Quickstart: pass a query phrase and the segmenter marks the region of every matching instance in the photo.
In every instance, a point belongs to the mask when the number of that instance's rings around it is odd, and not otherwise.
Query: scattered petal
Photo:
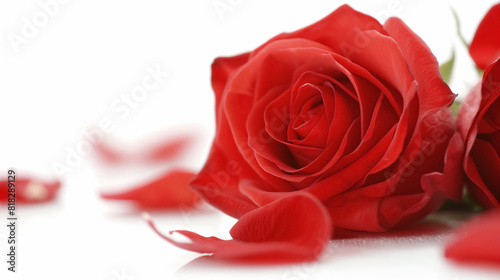
[[[116,148],[123,145],[105,143],[101,143],[96,146],[96,150],[102,159],[110,163],[137,162],[143,163],[144,162],[157,162],[174,159],[181,155],[194,140],[194,135],[187,135],[181,136],[164,141],[146,149],[137,148],[125,150]]]
[[[189,188],[189,183],[195,174],[191,172],[179,170],[170,171],[160,178],[154,181],[125,192],[117,193],[101,193],[101,197],[105,199],[133,201],[143,208],[168,209],[174,209],[183,206],[193,206],[200,201],[199,197]]]
[[[455,233],[455,236],[451,242],[447,245],[445,253],[446,257],[457,261],[466,262],[487,263],[500,265],[500,211],[495,210],[486,213],[460,227]]]
[[[241,217],[231,230],[232,240],[224,240],[214,237],[204,237],[189,231],[171,231],[169,235],[164,235],[158,231],[148,215],[143,215],[145,219],[155,232],[167,241],[178,247],[195,252],[211,254],[214,259],[251,263],[279,263],[312,261],[318,258],[332,235],[332,229],[331,220],[327,211],[318,199],[308,193],[293,194],[249,212]],[[190,243],[176,241],[172,236],[173,232],[179,234],[189,239]]]
[[[7,203],[9,198],[15,198],[15,203],[37,203],[46,202],[54,199],[60,187],[61,183],[57,181],[48,182],[36,179],[37,178],[17,178],[13,183],[15,186],[15,192],[9,192],[9,188],[13,188],[9,185],[9,181],[3,179],[0,183],[1,200],[0,203]],[[13,196],[9,194],[16,194]]]

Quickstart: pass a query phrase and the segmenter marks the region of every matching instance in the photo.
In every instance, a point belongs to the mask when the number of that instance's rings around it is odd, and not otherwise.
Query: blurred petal
[[[194,206],[200,199],[189,187],[189,183],[195,174],[191,172],[178,170],[173,171],[170,171],[162,177],[154,181],[138,187],[134,189],[120,193],[101,193],[101,197],[105,199],[120,200],[125,200],[132,201],[145,208],[151,208],[174,209],[181,206]]]
[[[318,258],[323,249],[327,245],[332,233],[331,221],[327,212],[321,202],[311,195],[305,194],[291,194],[291,195],[250,212],[241,217],[231,230],[232,240],[224,240],[214,237],[204,237],[190,231],[171,231],[170,234],[175,233],[180,234],[190,239],[190,243],[177,242],[172,236],[160,234],[147,214],[144,218],[157,234],[172,244],[184,249],[196,252],[213,254],[211,257],[228,261],[236,261],[254,263],[272,263],[312,261]]]
[[[500,33],[497,31],[500,27],[500,4],[497,4],[490,9],[479,25],[469,49],[470,54],[478,67],[483,70],[500,56]]]
[[[15,199],[16,203],[35,203],[46,202],[54,199],[60,187],[61,183],[57,181],[48,182],[39,180],[35,178],[15,178],[17,179],[13,182],[15,186]],[[3,179],[0,183],[0,188],[1,198],[0,203],[7,203],[9,198],[13,197],[8,195],[14,193],[9,191],[9,181]]]
[[[451,242],[447,245],[445,253],[446,257],[457,261],[493,263],[500,266],[500,211],[496,210],[484,214],[460,227],[455,233],[455,236]]]
[[[111,163],[136,162],[156,162],[174,159],[182,154],[193,141],[195,136],[191,135],[186,135],[184,136],[178,136],[156,144],[151,147],[144,147],[146,144],[142,147],[136,147],[139,145],[135,145],[126,150],[115,148],[118,146],[124,146],[119,144],[101,143],[96,146],[96,150],[103,160]]]
[[[161,143],[157,146],[152,148],[143,156],[146,161],[150,160],[153,161],[160,161],[174,158],[180,155],[191,142],[192,142],[193,138],[192,136],[183,136],[185,137],[180,137]]]

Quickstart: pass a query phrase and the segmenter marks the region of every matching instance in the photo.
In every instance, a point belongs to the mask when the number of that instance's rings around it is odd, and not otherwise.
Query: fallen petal
[[[145,214],[144,218],[157,234],[167,241],[178,247],[195,252],[211,254],[214,259],[252,263],[279,263],[312,261],[318,258],[332,235],[332,227],[329,214],[319,200],[310,194],[298,193],[293,194],[249,212],[240,218],[231,230],[232,240],[224,240],[214,237],[205,237],[189,231],[171,231],[169,236],[160,233],[151,220],[149,215]],[[173,232],[179,234],[189,239],[189,243],[176,241],[172,236]]]
[[[191,172],[179,170],[170,171],[160,178],[154,181],[125,192],[117,193],[101,193],[101,197],[105,199],[133,201],[143,208],[168,209],[173,209],[185,206],[193,206],[200,201],[199,197],[189,188],[189,183],[195,174]]]
[[[500,266],[500,211],[496,210],[485,213],[456,230],[454,239],[446,246],[445,255],[446,257],[457,261],[483,263],[492,263]]]
[[[126,150],[116,148],[124,145],[105,143],[101,143],[96,146],[96,151],[102,159],[110,163],[118,163],[157,162],[171,160],[180,156],[193,141],[195,136],[191,135],[186,135],[184,136],[180,136],[155,144],[151,147],[142,147],[137,148],[135,144],[133,149],[132,147]]]
[[[5,180],[0,181],[0,187],[1,199],[0,203],[7,203],[9,199],[14,198],[16,203],[37,203],[46,202],[54,199],[60,187],[61,183],[58,181],[54,181],[50,182],[44,181],[34,178],[16,178],[15,182],[11,182],[15,185],[15,192],[9,191],[10,186],[9,188],[9,181]]]
[[[146,160],[156,161],[160,161],[174,158],[180,155],[194,140],[192,136],[186,136],[173,139],[167,142],[164,142],[153,148],[149,150],[145,157]]]

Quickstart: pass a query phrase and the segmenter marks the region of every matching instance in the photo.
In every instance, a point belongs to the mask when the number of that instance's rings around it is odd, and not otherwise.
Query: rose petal
[[[484,70],[486,67],[500,56],[500,33],[497,31],[500,27],[500,4],[497,4],[490,9],[482,20],[477,29],[469,48],[469,52],[478,67]]]
[[[226,85],[230,75],[233,71],[241,66],[248,61],[249,53],[245,53],[240,55],[232,57],[220,57],[215,59],[211,67],[212,71],[211,81],[212,83],[212,87],[215,93],[216,99],[216,108],[218,108],[221,100],[223,91]]]
[[[258,177],[255,173],[241,157],[240,153],[233,151],[238,148],[234,146],[234,142],[227,142],[226,137],[230,137],[230,132],[226,131],[227,127],[227,123],[222,117],[217,133],[221,136],[215,139],[207,161],[202,170],[195,176],[190,185],[193,190],[202,198],[225,213],[233,217],[238,218],[244,214],[256,208],[256,206],[246,197],[239,192],[238,187],[239,176],[249,178]]]
[[[169,171],[169,172],[157,180],[131,190],[119,193],[101,193],[101,197],[105,199],[118,200],[125,200],[132,201],[145,208],[157,208],[168,209],[177,208],[181,206],[193,206],[199,201],[199,197],[194,192],[189,189],[189,183],[195,174],[191,172],[177,170]]]
[[[481,139],[477,138],[471,151],[470,155],[479,171],[482,181],[488,188],[489,192],[495,197],[496,201],[500,201],[500,160],[499,156],[491,144]]]
[[[409,68],[418,83],[418,94],[420,102],[420,108],[421,112],[425,112],[431,109],[450,106],[456,96],[452,93],[450,89],[442,79],[439,69],[439,65],[436,58],[428,47],[421,38],[416,35],[409,27],[398,18],[389,18],[384,25],[384,28],[389,34],[398,44],[407,62]]]
[[[478,169],[479,161],[483,161],[481,154],[473,153],[478,138],[484,138],[484,134],[480,134],[486,130],[491,130],[496,112],[489,110],[495,109],[495,101],[498,102],[500,95],[500,60],[497,60],[485,69],[481,83],[474,87],[463,102],[460,108],[457,120],[458,129],[466,144],[464,159],[464,170],[467,176],[467,183],[471,196],[482,205],[488,208],[496,207],[500,209],[500,203],[498,200],[498,194],[494,195],[490,189],[496,187],[493,185],[487,185],[484,179],[489,176],[484,174],[496,169],[490,164],[488,169]],[[493,114],[490,125],[483,125],[492,115],[489,114]],[[494,146],[491,152],[496,153]],[[493,142],[490,143],[497,145]]]
[[[194,138],[187,136],[179,138],[170,140],[162,143],[146,152],[144,156],[145,161],[161,161],[174,158],[180,155],[191,142]]]
[[[500,211],[496,210],[481,215],[475,219],[467,223],[455,231],[454,237],[446,247],[445,254],[446,257],[457,261],[493,263],[500,266],[500,243],[499,239],[500,233]]]
[[[173,138],[163,142],[159,143],[152,147],[145,147],[148,149],[130,149],[126,151],[120,150],[115,148],[117,145],[104,142],[96,146],[96,150],[101,157],[103,159],[111,163],[122,163],[127,162],[131,163],[144,162],[156,162],[174,159],[184,152],[189,145],[194,140],[194,136],[185,135],[187,136]]]
[[[184,249],[201,253],[211,253],[213,258],[231,261],[258,262],[262,263],[281,262],[298,262],[311,261],[318,258],[323,249],[327,245],[332,233],[331,221],[325,208],[317,199],[310,195],[302,194],[292,194],[287,197],[250,212],[241,217],[231,230],[232,240],[224,240],[214,237],[204,237],[190,231],[172,231],[190,239],[192,243],[184,243],[176,241],[170,236],[161,234],[146,214],[145,219],[157,234],[172,244]]]
[[[387,33],[376,19],[353,9],[347,5],[342,5],[326,17],[312,25],[291,33],[284,33],[274,37],[253,52],[253,55],[257,54],[263,50],[267,45],[279,40],[295,38],[301,38],[320,43],[330,48],[336,53],[348,58],[354,62],[364,66],[372,73],[376,74],[389,82],[403,93],[405,93],[412,80],[411,74],[397,45],[390,37],[385,36]],[[391,67],[380,68],[379,65],[391,65]],[[334,33],[336,36],[329,36],[324,34]]]
[[[13,182],[15,186],[15,203],[37,203],[50,201],[54,199],[60,187],[61,183],[57,181],[48,182],[36,179],[37,178],[15,178],[17,179]],[[9,194],[13,194],[13,192],[9,192],[9,181],[3,179],[0,183],[0,199],[1,197],[0,203],[7,203],[9,198],[13,198],[13,196],[9,196]]]
[[[386,231],[391,228],[400,227],[417,220],[438,208],[446,196],[456,200],[460,198],[461,184],[461,159],[463,148],[463,142],[457,133],[450,141],[445,159],[447,163],[443,172],[436,172],[423,175],[411,163],[409,168],[413,168],[411,173],[406,168],[401,174],[401,171],[386,180],[376,184],[349,191],[324,202],[331,214],[336,226],[355,230],[370,231]],[[414,184],[423,187],[425,191],[411,192]],[[437,158],[444,158],[436,155],[431,155]],[[421,183],[417,181],[421,178]]]
[[[258,53],[270,43],[278,40],[294,38],[301,38],[317,42],[329,47],[334,48],[337,53],[346,56],[350,55],[364,38],[360,38],[360,33],[369,30],[375,30],[383,34],[386,33],[378,21],[372,17],[357,11],[345,4],[341,6],[324,18],[317,22],[311,25],[291,33],[283,33],[274,37],[255,50],[252,54]],[[336,36],[327,36],[328,32],[332,32]]]
[[[309,193],[323,201],[340,194],[353,186],[360,180],[366,176],[367,170],[370,170],[377,161],[383,154],[384,150],[379,148],[378,145],[387,146],[391,140],[395,129],[394,127],[373,149],[368,150],[362,157],[354,161],[349,165],[335,173],[335,176],[328,176],[324,179],[316,182],[300,191],[302,193]],[[240,185],[240,190],[253,200],[256,205],[263,206],[279,198],[289,195],[289,193],[283,192],[278,192],[262,189],[260,184],[258,188],[253,184],[248,184],[248,181],[243,181]]]

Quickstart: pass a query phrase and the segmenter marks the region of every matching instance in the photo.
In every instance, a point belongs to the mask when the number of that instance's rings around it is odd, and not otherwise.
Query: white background
[[[214,102],[210,82],[210,65],[215,57],[233,55],[252,50],[274,35],[306,26],[324,17],[343,3],[339,1],[251,1],[238,0],[172,1],[149,0],[137,1],[70,1],[50,7],[50,17],[42,6],[49,1],[4,1],[0,3],[0,167],[5,177],[7,168],[15,167],[21,176],[31,174],[48,178],[56,176],[52,166],[56,163],[65,164],[69,151],[77,149],[86,128],[98,126],[103,119],[111,119],[116,130],[105,139],[116,138],[135,143],[187,129],[195,130],[199,135],[198,148],[191,151],[189,158],[176,164],[194,169],[202,167],[214,132]],[[139,214],[123,204],[104,202],[97,196],[97,190],[108,184],[116,188],[126,188],[158,174],[169,167],[165,165],[136,168],[134,172],[106,168],[95,161],[92,156],[86,156],[63,176],[64,185],[55,203],[19,208],[19,251],[18,274],[7,272],[7,265],[3,260],[7,250],[5,226],[0,226],[0,279],[167,279],[197,255],[173,247],[154,235],[141,219]],[[447,234],[440,232],[424,238],[424,242],[410,238],[390,238],[375,242],[363,240],[333,244],[320,264],[278,267],[250,268],[212,265],[207,268],[183,267],[184,274],[212,278],[253,277],[262,276],[271,279],[413,278],[418,279],[499,279],[499,270],[458,267],[442,258],[442,243]],[[461,21],[463,35],[470,42],[479,21],[494,1],[382,1],[349,1],[352,7],[383,20],[389,15],[400,17],[426,41],[440,62],[448,60],[454,47],[457,54],[457,67],[450,87],[462,98],[478,79],[466,50],[458,40],[449,6],[455,7]],[[151,213],[162,230],[190,229],[206,235],[216,235],[224,238],[234,221],[212,209],[205,207],[193,213]],[[147,68],[158,68],[170,74],[125,116],[113,111],[112,106],[139,85],[148,74]],[[26,37],[22,33],[27,23],[37,24]],[[0,210],[0,221],[6,221],[6,210]],[[216,10],[216,6],[230,8],[226,11]]]

